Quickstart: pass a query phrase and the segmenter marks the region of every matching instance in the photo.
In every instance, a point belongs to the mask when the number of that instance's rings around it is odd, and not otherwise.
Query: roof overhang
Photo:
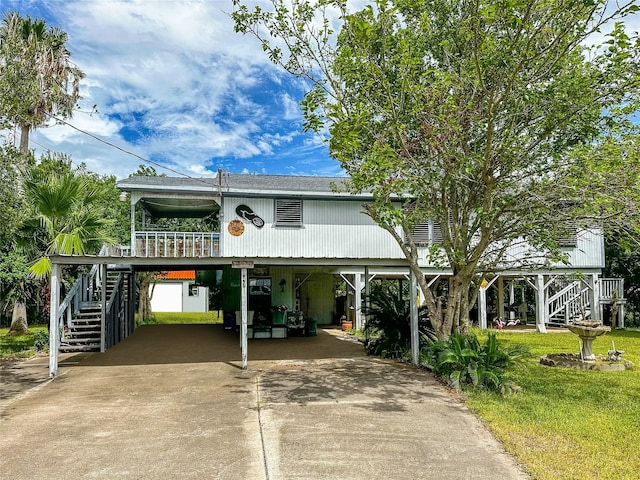
[[[157,197],[144,197],[140,199],[139,204],[150,214],[156,218],[204,218],[219,210],[219,205],[215,200],[203,198],[175,197]]]

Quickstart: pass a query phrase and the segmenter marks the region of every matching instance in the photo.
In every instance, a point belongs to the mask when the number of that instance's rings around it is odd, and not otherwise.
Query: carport
[[[376,274],[406,275],[410,279],[412,296],[411,303],[413,310],[412,334],[413,360],[417,365],[418,347],[417,316],[417,288],[415,277],[409,275],[404,260],[374,259],[275,259],[208,257],[199,258],[183,257],[164,258],[123,256],[116,251],[108,251],[98,256],[59,255],[51,257],[52,266],[50,312],[50,332],[60,332],[66,319],[71,319],[72,301],[60,299],[60,272],[63,266],[72,265],[93,265],[95,270],[102,272],[102,333],[101,352],[112,348],[134,331],[132,327],[123,335],[112,335],[108,333],[118,329],[118,324],[133,326],[133,308],[121,309],[114,315],[108,316],[107,306],[113,306],[111,301],[106,297],[108,270],[114,268],[121,270],[125,269],[133,275],[139,271],[198,270],[214,269],[231,266],[240,272],[240,284],[235,287],[240,291],[240,301],[239,310],[241,314],[240,337],[229,347],[238,351],[242,369],[247,369],[249,344],[252,350],[251,359],[259,359],[261,350],[267,342],[248,342],[247,334],[248,306],[247,302],[248,272],[255,266],[267,266],[275,268],[294,267],[342,275],[343,272],[350,272],[354,279],[354,284],[363,286],[363,293],[356,288],[356,305],[359,322],[355,322],[357,328],[363,328],[363,320],[360,311],[362,303],[361,294],[368,294],[368,283],[370,278]],[[59,335],[50,335],[50,377],[55,376],[58,369]],[[129,283],[129,299],[135,291],[131,287],[132,278]],[[115,337],[115,341],[104,341],[105,336],[109,338]],[[324,358],[318,349],[318,356],[313,358]],[[310,339],[299,339],[304,342]]]

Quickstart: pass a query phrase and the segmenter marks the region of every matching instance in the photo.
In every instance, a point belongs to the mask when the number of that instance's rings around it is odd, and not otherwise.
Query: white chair
[[[237,311],[235,312],[236,318],[236,326],[238,330],[239,330],[242,320],[242,313],[241,311]],[[247,310],[247,325],[249,326],[253,325],[253,323],[254,311],[249,310],[248,312]]]

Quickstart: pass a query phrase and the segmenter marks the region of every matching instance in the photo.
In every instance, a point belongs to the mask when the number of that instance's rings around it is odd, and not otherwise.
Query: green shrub
[[[37,351],[43,351],[49,349],[49,332],[45,330],[40,330],[36,335],[34,342],[34,346]]]
[[[46,326],[34,326],[32,325],[28,334],[7,336],[8,328],[0,329],[0,358],[24,358],[32,356],[36,350],[34,346],[35,340],[39,336],[41,331],[44,331],[44,335],[48,335]]]
[[[505,379],[505,374],[508,368],[518,363],[528,352],[525,347],[518,345],[505,348],[498,341],[495,333],[489,333],[482,345],[475,334],[461,334],[455,333],[447,341],[430,340],[422,352],[422,364],[434,372],[439,377],[455,388],[462,389],[471,387],[499,391],[503,393],[512,387]]]
[[[368,354],[380,356],[386,358],[393,358],[402,359],[407,357],[407,353],[411,347],[410,307],[409,302],[382,288],[378,287],[373,289],[368,298],[367,305],[363,310],[367,317],[365,332],[370,339],[366,346]],[[426,310],[421,308],[419,312],[419,331],[422,337],[431,334],[430,326]]]

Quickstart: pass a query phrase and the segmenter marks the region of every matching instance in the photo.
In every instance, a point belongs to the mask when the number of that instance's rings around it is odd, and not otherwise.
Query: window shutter
[[[442,244],[443,240],[442,232],[441,227],[439,223],[434,221],[433,224],[433,233],[431,241],[431,243]]]
[[[412,233],[413,240],[416,245],[421,246],[425,245],[429,245],[429,222],[427,221],[421,223],[416,226]]]
[[[283,226],[302,226],[302,200],[298,199],[276,199],[276,225]]]
[[[414,243],[418,246],[428,246],[434,244],[442,244],[442,232],[439,223],[429,220],[418,224],[413,231],[412,236]]]
[[[560,247],[573,248],[577,247],[577,226],[574,222],[570,222],[566,230],[558,240],[558,244]]]

